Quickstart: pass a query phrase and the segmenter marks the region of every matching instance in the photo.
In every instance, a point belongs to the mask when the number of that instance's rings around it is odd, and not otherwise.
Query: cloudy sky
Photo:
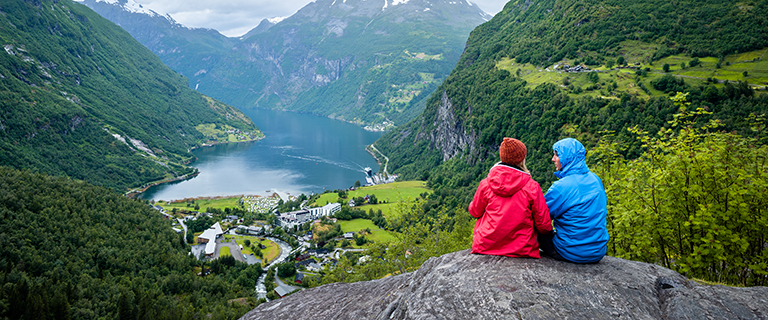
[[[162,14],[169,14],[178,22],[189,27],[211,28],[216,30],[229,37],[239,36],[247,32],[265,18],[282,17],[290,16],[312,0],[132,0],[148,8]],[[469,0],[476,4],[487,13],[494,15],[502,9],[508,0]]]

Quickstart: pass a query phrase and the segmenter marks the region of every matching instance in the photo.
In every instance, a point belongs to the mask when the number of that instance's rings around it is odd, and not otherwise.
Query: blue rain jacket
[[[578,263],[592,263],[600,261],[606,253],[609,237],[606,224],[607,214],[607,198],[602,181],[597,175],[591,172],[585,162],[586,150],[578,140],[571,138],[567,138],[559,141],[553,145],[553,149],[557,154],[560,160],[562,168],[554,173],[560,180],[553,183],[546,194],[545,199],[549,208],[556,232],[553,242],[558,253],[566,260]]]

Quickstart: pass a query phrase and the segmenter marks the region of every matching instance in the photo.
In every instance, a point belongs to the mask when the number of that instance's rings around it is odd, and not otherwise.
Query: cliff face
[[[430,148],[439,150],[441,152],[443,161],[449,160],[455,156],[466,150],[474,151],[476,137],[473,130],[468,133],[466,128],[460,119],[456,117],[453,105],[444,91],[438,106],[437,111],[433,125],[435,129],[429,133]]]
[[[240,319],[277,319],[296,318],[298,314],[308,315],[315,319],[617,319],[756,319],[768,317],[767,287],[740,288],[702,285],[687,279],[674,271],[655,265],[607,257],[597,264],[579,265],[548,259],[521,259],[493,256],[474,255],[465,250],[430,259],[417,271],[410,273],[373,281],[348,284],[337,283],[299,292],[285,298],[263,304]]]

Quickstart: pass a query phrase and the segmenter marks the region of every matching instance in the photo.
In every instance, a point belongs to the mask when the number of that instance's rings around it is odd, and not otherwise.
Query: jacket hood
[[[559,141],[553,145],[553,149],[558,155],[561,165],[561,170],[554,173],[559,179],[572,174],[584,174],[590,171],[585,161],[586,151],[583,145],[578,140],[571,138],[567,138]]]
[[[490,188],[496,195],[504,197],[512,196],[525,186],[531,178],[529,174],[515,168],[499,163],[497,163],[489,172],[487,177]]]

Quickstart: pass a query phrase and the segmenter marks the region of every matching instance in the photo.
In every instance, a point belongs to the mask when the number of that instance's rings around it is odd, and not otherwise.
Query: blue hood
[[[585,161],[586,153],[585,147],[577,140],[572,138],[567,138],[556,142],[553,146],[553,150],[557,153],[562,167],[560,171],[554,172],[555,176],[561,179],[566,176],[574,174],[585,174],[590,171]]]

